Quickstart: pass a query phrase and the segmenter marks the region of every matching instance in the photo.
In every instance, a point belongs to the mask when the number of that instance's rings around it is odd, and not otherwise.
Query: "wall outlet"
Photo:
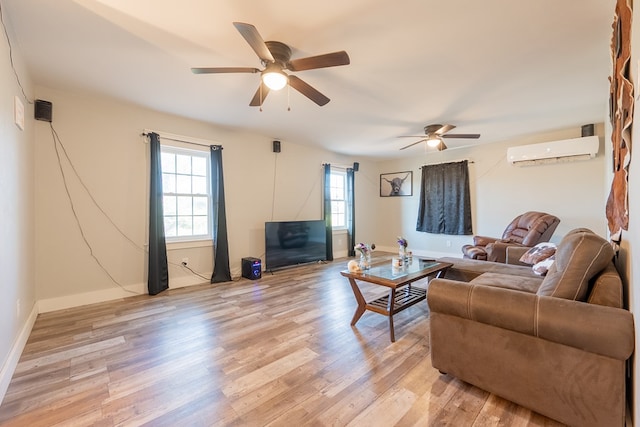
[[[446,241],[446,246],[449,247],[451,247],[451,241],[449,240]]]
[[[187,264],[188,266],[189,259],[188,257],[184,257],[183,259],[182,257],[182,264],[186,266]]]
[[[16,304],[16,316],[19,320],[21,313],[21,300],[19,299],[17,299]]]

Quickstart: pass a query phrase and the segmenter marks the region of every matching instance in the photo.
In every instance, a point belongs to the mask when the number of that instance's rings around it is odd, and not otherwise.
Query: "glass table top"
[[[391,261],[375,265],[375,264],[368,270],[362,271],[362,276],[373,276],[393,280],[398,279],[413,273],[418,273],[426,269],[432,268],[439,264],[438,262],[431,260],[423,260],[414,257],[413,259],[405,263],[400,267],[393,267]]]

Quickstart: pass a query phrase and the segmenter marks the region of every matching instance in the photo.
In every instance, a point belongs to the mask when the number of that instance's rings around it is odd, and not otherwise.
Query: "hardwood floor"
[[[561,424],[446,375],[441,375],[430,365],[428,304],[420,303],[394,316],[396,343],[390,343],[387,318],[367,311],[353,329],[349,324],[357,304],[348,283],[338,272],[346,267],[346,258],[329,263],[309,265],[265,274],[258,282],[243,279],[226,284],[202,285],[167,291],[155,297],[141,296],[39,315],[0,409],[0,426],[303,426],[449,426],[557,426]],[[362,284],[366,298],[380,294],[380,287]]]

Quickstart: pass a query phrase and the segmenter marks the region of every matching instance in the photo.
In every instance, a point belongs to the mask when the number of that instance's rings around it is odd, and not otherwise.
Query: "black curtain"
[[[346,192],[345,196],[346,202],[347,229],[348,237],[348,256],[355,256],[355,205],[355,182],[354,178],[355,176],[353,168],[348,168],[346,175]]]
[[[212,217],[212,228],[214,259],[213,260],[214,265],[211,283],[225,282],[232,281],[229,263],[229,253],[225,205],[224,186],[222,160],[222,146],[210,146],[211,166]]]
[[[324,167],[324,216],[326,231],[326,258],[329,262],[333,260],[332,235],[332,221],[331,198],[331,189],[330,185],[331,177],[331,168],[330,164],[325,164]]]
[[[150,145],[150,191],[149,246],[148,269],[148,291],[149,295],[155,295],[169,288],[168,266],[166,248],[166,242],[164,230],[163,203],[162,171],[161,162],[161,147],[158,133],[149,133]]]
[[[468,160],[459,162],[447,163],[423,166],[421,183],[420,200],[416,230],[429,233],[456,235],[472,235],[471,211],[469,185]]]

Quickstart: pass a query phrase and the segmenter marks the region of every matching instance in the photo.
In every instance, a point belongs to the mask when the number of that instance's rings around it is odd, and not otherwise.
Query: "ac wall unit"
[[[552,163],[564,161],[585,160],[592,158],[596,156],[599,148],[599,136],[589,136],[578,138],[570,139],[534,144],[510,147],[507,150],[507,161],[514,165],[528,165],[544,163]]]

